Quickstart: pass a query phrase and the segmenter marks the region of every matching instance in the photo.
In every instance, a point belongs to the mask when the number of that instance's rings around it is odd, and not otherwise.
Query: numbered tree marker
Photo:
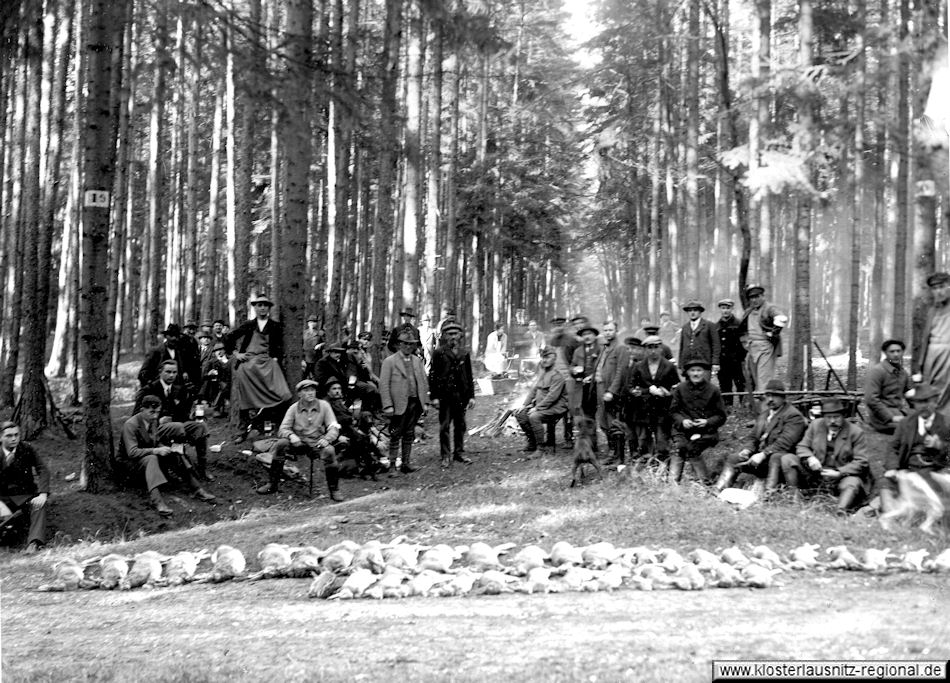
[[[94,208],[108,208],[110,204],[110,192],[103,190],[86,190],[84,196],[84,206]]]

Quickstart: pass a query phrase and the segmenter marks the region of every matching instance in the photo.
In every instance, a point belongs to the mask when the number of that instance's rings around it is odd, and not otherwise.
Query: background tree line
[[[443,307],[458,310],[476,350],[495,320],[511,321],[517,308],[539,321],[584,307],[608,311],[627,325],[697,294],[711,302],[755,278],[793,313],[792,383],[801,383],[813,320],[835,348],[871,344],[911,323],[911,294],[945,251],[947,216],[946,130],[919,124],[935,61],[946,52],[947,3],[900,0],[840,2],[593,0],[600,31],[588,47],[596,63],[582,66],[574,56],[561,0],[8,0],[0,9],[1,236],[0,408],[18,402],[28,436],[47,422],[45,376],[70,376],[86,417],[91,489],[108,460],[110,383],[121,357],[138,358],[166,323],[222,317],[236,324],[246,316],[249,295],[268,292],[288,330],[290,381],[299,373],[300,345],[294,342],[308,313],[319,315],[330,337],[369,324],[377,341],[406,304],[439,319]]]

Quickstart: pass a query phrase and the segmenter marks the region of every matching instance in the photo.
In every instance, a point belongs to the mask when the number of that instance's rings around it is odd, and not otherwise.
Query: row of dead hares
[[[183,551],[171,556],[147,550],[131,557],[115,554],[79,561],[67,558],[53,565],[54,580],[39,587],[42,592],[84,589],[129,589],[173,586],[191,582],[252,581],[271,578],[313,578],[308,591],[309,597],[336,599],[474,595],[522,592],[608,591],[625,587],[641,590],[750,587],[767,589],[783,571],[826,570],[950,572],[950,548],[931,558],[926,549],[900,553],[870,548],[856,555],[843,545],[826,548],[824,558],[817,544],[805,544],[793,549],[784,558],[763,544],[743,550],[735,546],[712,552],[697,548],[684,556],[672,548],[617,547],[606,541],[578,547],[561,540],[548,551],[532,544],[513,554],[514,543],[492,546],[479,541],[469,546],[427,545],[409,542],[403,535],[385,544],[375,539],[361,545],[346,539],[326,549],[269,543],[256,555],[261,569],[249,574],[243,552],[225,544],[214,550]],[[211,563],[203,573],[198,570],[206,559]]]

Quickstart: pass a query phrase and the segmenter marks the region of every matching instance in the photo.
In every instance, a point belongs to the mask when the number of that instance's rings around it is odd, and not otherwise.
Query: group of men
[[[754,284],[746,289],[748,307],[740,320],[731,299],[719,300],[719,321],[705,320],[703,303],[692,299],[682,307],[689,320],[673,335],[668,314],[658,326],[644,320],[640,330],[620,342],[612,320],[598,329],[583,317],[554,319],[551,334],[544,336],[533,320],[526,334],[539,358],[537,377],[516,417],[527,438],[526,451],[551,450],[556,422],[563,419],[569,439],[571,418],[581,414],[595,421],[608,440],[608,460],[623,462],[628,444],[631,457],[652,456],[668,462],[670,480],[679,482],[688,463],[700,480],[711,482],[701,454],[715,443],[728,414],[722,392],[741,394],[748,386],[765,399],[744,448],[728,455],[713,488],[722,491],[744,473],[753,476],[754,486],[767,496],[783,482],[797,499],[803,489],[825,488],[836,492],[839,511],[846,512],[866,501],[873,487],[864,430],[849,418],[855,407],[837,398],[826,399],[811,422],[788,400],[784,384],[774,376],[787,317],[764,299],[764,288]],[[207,326],[168,324],[161,344],[149,351],[141,368],[133,415],[123,424],[117,461],[145,483],[155,509],[164,516],[173,514],[161,492],[171,477],[189,486],[200,501],[216,502],[203,485],[215,481],[208,469],[206,406],[222,411],[232,396],[241,419],[236,443],[246,438],[253,417],[269,410],[280,416],[267,483],[257,490],[262,494],[277,492],[287,454],[301,454],[322,461],[331,499],[339,502],[339,445],[365,438],[366,418],[377,412],[390,428],[390,474],[415,472],[411,457],[417,423],[431,405],[439,411],[441,467],[471,462],[465,453],[466,412],[473,407],[475,394],[471,355],[462,342],[464,330],[451,311],[435,326],[414,327],[412,308],[401,310],[402,321],[388,335],[389,351],[378,376],[372,372],[371,334],[362,332],[353,343],[328,344],[316,331],[316,318],[309,319],[304,345],[313,344],[314,357],[305,359],[305,377],[295,387],[298,400],[294,402],[283,371],[283,327],[269,316],[274,302],[261,295],[251,301],[256,315],[230,332],[222,320]],[[913,376],[903,369],[904,341],[890,338],[881,347],[883,359],[869,368],[863,392],[871,429],[892,436],[880,483],[881,507],[887,511],[895,498],[894,472],[909,469],[925,475],[949,467],[950,435],[950,273],[936,273],[927,280],[934,299],[914,355]],[[50,472],[41,456],[21,439],[17,424],[0,423],[0,532],[17,519],[29,520],[28,552],[44,544]],[[505,348],[504,327],[494,329],[496,352]],[[358,398],[367,408],[361,419],[351,407]],[[184,450],[194,448],[194,461]]]

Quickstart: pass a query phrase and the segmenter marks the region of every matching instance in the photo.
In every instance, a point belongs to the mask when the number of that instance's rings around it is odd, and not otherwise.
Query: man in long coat
[[[410,474],[418,469],[411,465],[410,457],[415,436],[415,427],[421,417],[425,415],[429,402],[429,386],[422,358],[415,353],[419,338],[409,330],[403,330],[397,335],[398,350],[383,361],[380,376],[380,390],[383,414],[390,419],[390,473],[395,474],[397,458],[401,455],[400,471],[404,474]]]

